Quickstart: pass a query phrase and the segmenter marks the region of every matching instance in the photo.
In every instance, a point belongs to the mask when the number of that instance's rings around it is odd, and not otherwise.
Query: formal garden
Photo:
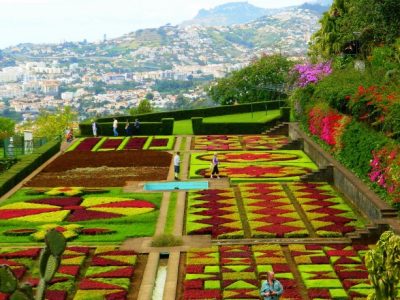
[[[394,300],[399,298],[400,281],[400,97],[400,5],[398,1],[334,1],[331,8],[320,20],[321,27],[311,38],[308,61],[295,62],[282,55],[265,55],[244,68],[214,82],[208,88],[208,96],[218,104],[213,107],[172,111],[145,112],[124,116],[105,116],[79,123],[79,134],[69,143],[51,140],[33,151],[4,162],[0,182],[0,300],[32,299],[32,291],[46,295],[39,300],[120,300],[127,299],[240,300],[260,299],[259,289],[271,270],[285,289],[280,299]],[[64,110],[61,114],[47,115],[35,124],[36,133],[49,132],[59,123],[66,127],[70,111]],[[140,126],[133,135],[123,136],[125,120],[133,121],[140,118]],[[179,150],[180,156],[179,180],[174,179],[174,157]],[[212,161],[216,154],[219,162],[219,178],[212,178]],[[113,117],[118,119],[118,136],[113,136]],[[98,133],[92,136],[93,120],[98,125]]]

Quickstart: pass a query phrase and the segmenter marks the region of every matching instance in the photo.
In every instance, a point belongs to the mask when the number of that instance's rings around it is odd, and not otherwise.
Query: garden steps
[[[379,222],[379,223],[372,224],[368,224],[363,228],[359,228],[354,231],[355,232],[347,233],[346,236],[347,237],[351,239],[353,243],[364,243],[367,241],[371,243],[375,243],[379,238],[382,233],[388,229],[388,225],[387,224],[383,222]]]
[[[289,129],[288,124],[289,123],[278,123],[278,124],[267,130],[263,132],[263,134],[270,135],[284,135],[288,136]]]
[[[312,171],[311,173],[301,176],[300,179],[301,182],[328,182],[329,184],[333,184],[334,180],[334,168],[331,164],[327,166],[319,168],[320,169],[316,171]]]
[[[282,146],[279,150],[302,150],[303,148],[303,139],[299,139],[301,138],[294,140],[289,140],[291,141],[287,144]]]

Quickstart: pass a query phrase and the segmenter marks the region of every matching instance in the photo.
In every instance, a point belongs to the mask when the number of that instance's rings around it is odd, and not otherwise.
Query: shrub
[[[183,243],[182,239],[171,234],[160,234],[162,235],[155,236],[153,239],[152,244],[151,242],[152,247],[168,247],[181,246]]]

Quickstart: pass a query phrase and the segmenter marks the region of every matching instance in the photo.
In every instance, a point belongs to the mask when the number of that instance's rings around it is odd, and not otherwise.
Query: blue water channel
[[[208,189],[209,183],[208,185],[208,181],[174,181],[170,182],[161,182],[145,183],[144,186],[144,190],[149,191],[154,191],[159,190],[163,191],[168,190],[182,190],[203,189]]]

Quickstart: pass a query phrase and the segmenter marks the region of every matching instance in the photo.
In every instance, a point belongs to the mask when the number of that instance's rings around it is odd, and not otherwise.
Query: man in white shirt
[[[175,176],[175,180],[179,180],[178,175],[179,177],[180,167],[180,158],[179,154],[181,153],[177,152],[174,157],[174,168]]]
[[[118,136],[118,130],[117,132],[118,125],[118,121],[115,117],[114,119],[113,124],[113,130],[114,136]]]

